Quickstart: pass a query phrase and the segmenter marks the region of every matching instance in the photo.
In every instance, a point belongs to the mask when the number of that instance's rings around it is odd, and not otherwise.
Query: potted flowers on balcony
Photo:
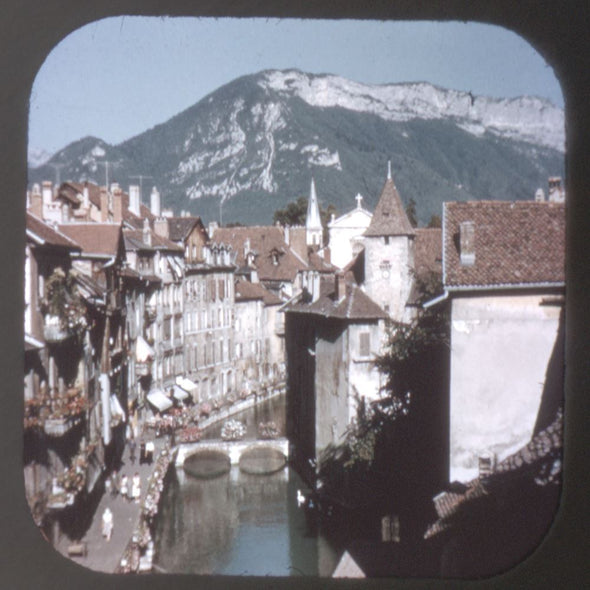
[[[44,327],[44,336],[47,342],[59,342],[79,332],[86,326],[85,307],[77,290],[74,275],[71,271],[66,272],[59,266],[53,272],[47,280],[44,298],[41,305],[41,309],[45,316]]]

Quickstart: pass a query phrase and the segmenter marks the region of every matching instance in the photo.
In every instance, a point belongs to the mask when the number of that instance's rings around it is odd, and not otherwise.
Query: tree
[[[282,226],[298,226],[305,225],[306,219],[308,201],[308,197],[299,197],[295,202],[291,202],[283,209],[279,209],[274,212],[273,221],[275,223],[279,222]]]
[[[416,204],[415,200],[411,197],[405,209],[408,219],[412,227],[417,227],[418,223],[417,219]]]
[[[273,217],[273,223],[279,223],[284,226],[305,226],[306,222],[308,202],[308,197],[299,197],[297,201],[288,203],[286,207],[275,211]],[[323,236],[324,242],[327,242],[327,235],[328,229],[327,227],[332,215],[336,213],[336,209],[333,204],[329,204],[326,209],[320,208],[320,214],[323,230]]]
[[[328,449],[320,459],[320,493],[346,504],[363,507],[367,522],[371,513],[375,518],[384,514],[397,514],[406,538],[420,539],[428,522],[425,516],[431,507],[432,496],[441,486],[446,473],[445,464],[447,452],[446,414],[448,370],[448,314],[445,307],[422,308],[410,324],[392,322],[388,328],[388,338],[384,353],[374,362],[386,379],[381,398],[369,403],[360,394],[357,399],[357,413],[346,433],[343,443]],[[416,277],[420,303],[430,300],[442,291],[440,276],[432,272]]]
[[[428,228],[441,228],[442,226],[441,218],[439,215],[433,214],[430,219],[427,225]]]

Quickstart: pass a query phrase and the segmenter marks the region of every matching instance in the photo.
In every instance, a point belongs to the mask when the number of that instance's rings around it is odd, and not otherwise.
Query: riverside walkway
[[[116,569],[138,522],[141,504],[122,497],[118,494],[114,497],[105,492],[102,497],[93,517],[92,523],[81,540],[87,547],[87,556],[68,556],[68,547],[71,542],[64,534],[55,547],[61,554],[82,566],[95,571],[113,573]],[[127,445],[122,458],[122,465],[119,471],[119,476],[128,475],[129,485],[134,474],[138,473],[141,479],[141,496],[145,496],[148,481],[155,467],[155,461],[150,465],[144,463],[140,466],[138,458],[139,453],[137,449],[135,462],[131,462]],[[107,506],[112,510],[114,525],[111,540],[107,541],[102,535],[102,514]],[[154,439],[155,448],[154,459],[166,445],[166,439]]]

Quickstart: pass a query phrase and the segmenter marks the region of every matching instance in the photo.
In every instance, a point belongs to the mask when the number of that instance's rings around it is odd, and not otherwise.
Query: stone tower
[[[412,289],[414,264],[414,241],[415,233],[410,223],[393,180],[389,163],[387,178],[369,226],[363,235],[365,251],[365,290],[368,296],[383,308],[393,320],[407,322],[412,318],[411,310],[406,306]]]

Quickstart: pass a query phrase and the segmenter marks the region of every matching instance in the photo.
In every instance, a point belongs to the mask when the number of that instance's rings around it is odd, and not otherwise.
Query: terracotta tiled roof
[[[349,280],[346,284],[345,296],[337,301],[335,297],[335,277],[325,277],[321,284],[320,295],[316,301],[305,301],[305,297],[301,297],[298,302],[289,305],[285,310],[293,312],[312,314],[330,318],[354,320],[372,320],[387,319],[387,315],[380,306],[376,303],[356,285]]]
[[[83,253],[89,255],[102,255],[115,256],[119,253],[119,248],[122,231],[121,225],[110,223],[96,223],[90,222],[86,223],[63,224],[59,226],[59,231],[63,233],[71,239],[80,244]]]
[[[333,273],[338,270],[335,266],[328,262],[318,254],[315,252],[310,252],[308,255],[308,263],[310,268],[317,271],[321,273]]]
[[[238,281],[235,286],[236,302],[261,299],[265,306],[276,305],[282,304],[283,302],[280,298],[265,288],[259,283],[252,283],[248,281]]]
[[[563,413],[560,408],[551,424],[532,438],[530,442],[522,448],[499,463],[491,474],[485,477],[475,479],[463,485],[459,491],[445,491],[434,498],[435,508],[439,519],[428,528],[424,536],[427,539],[449,528],[453,517],[462,506],[489,493],[490,484],[500,480],[506,474],[512,473],[526,475],[535,478],[536,485],[545,485],[552,482],[552,477],[557,477],[561,472],[561,464],[558,460],[559,471],[554,473],[547,479],[534,477],[543,461],[551,461],[554,456],[560,453],[563,445]]]
[[[168,217],[169,238],[174,241],[183,241],[187,238],[194,228],[195,226],[199,225],[206,234],[200,217]]]
[[[419,275],[428,272],[442,273],[442,230],[438,228],[420,228],[415,230],[414,252],[415,270],[416,274]]]
[[[143,230],[138,230],[124,229],[123,233],[125,241],[125,246],[127,250],[167,250],[177,252],[183,252],[183,248],[169,239],[159,235],[150,230],[151,236],[151,245],[145,244],[143,240]]]
[[[444,203],[444,277],[445,287],[482,287],[563,283],[565,276],[565,208],[563,203],[525,201],[515,202],[480,201]],[[459,246],[460,224],[464,222],[472,222],[474,229],[474,245],[475,259],[472,265],[461,264]]]
[[[380,197],[374,212],[369,226],[363,235],[368,236],[393,236],[404,235],[411,236],[415,233],[408,219],[398,192],[392,179],[388,178],[385,183]]]
[[[83,194],[84,186],[88,186],[89,201],[100,210],[100,187],[93,183],[66,182],[60,185],[59,193],[73,202],[73,198],[79,202],[78,194]],[[140,206],[140,216],[137,216],[129,210],[129,196],[127,192],[122,191],[121,195],[122,199],[123,219],[126,223],[139,229],[143,226],[143,219],[147,217],[152,223],[155,218],[150,209],[142,203]]]
[[[263,281],[292,282],[295,278],[298,272],[308,268],[306,263],[299,257],[292,250],[285,242],[282,228],[274,226],[244,226],[231,228],[217,228],[212,237],[213,241],[230,245],[236,254],[235,264],[239,267],[245,266],[247,262],[244,255],[244,246],[249,239],[250,251],[256,252],[255,266],[258,271],[259,279]],[[278,264],[273,264],[273,253],[278,254]]]
[[[26,218],[26,229],[42,240],[46,244],[53,246],[65,248],[72,250],[81,250],[80,245],[63,233],[53,228],[49,225],[32,214],[27,211]]]

